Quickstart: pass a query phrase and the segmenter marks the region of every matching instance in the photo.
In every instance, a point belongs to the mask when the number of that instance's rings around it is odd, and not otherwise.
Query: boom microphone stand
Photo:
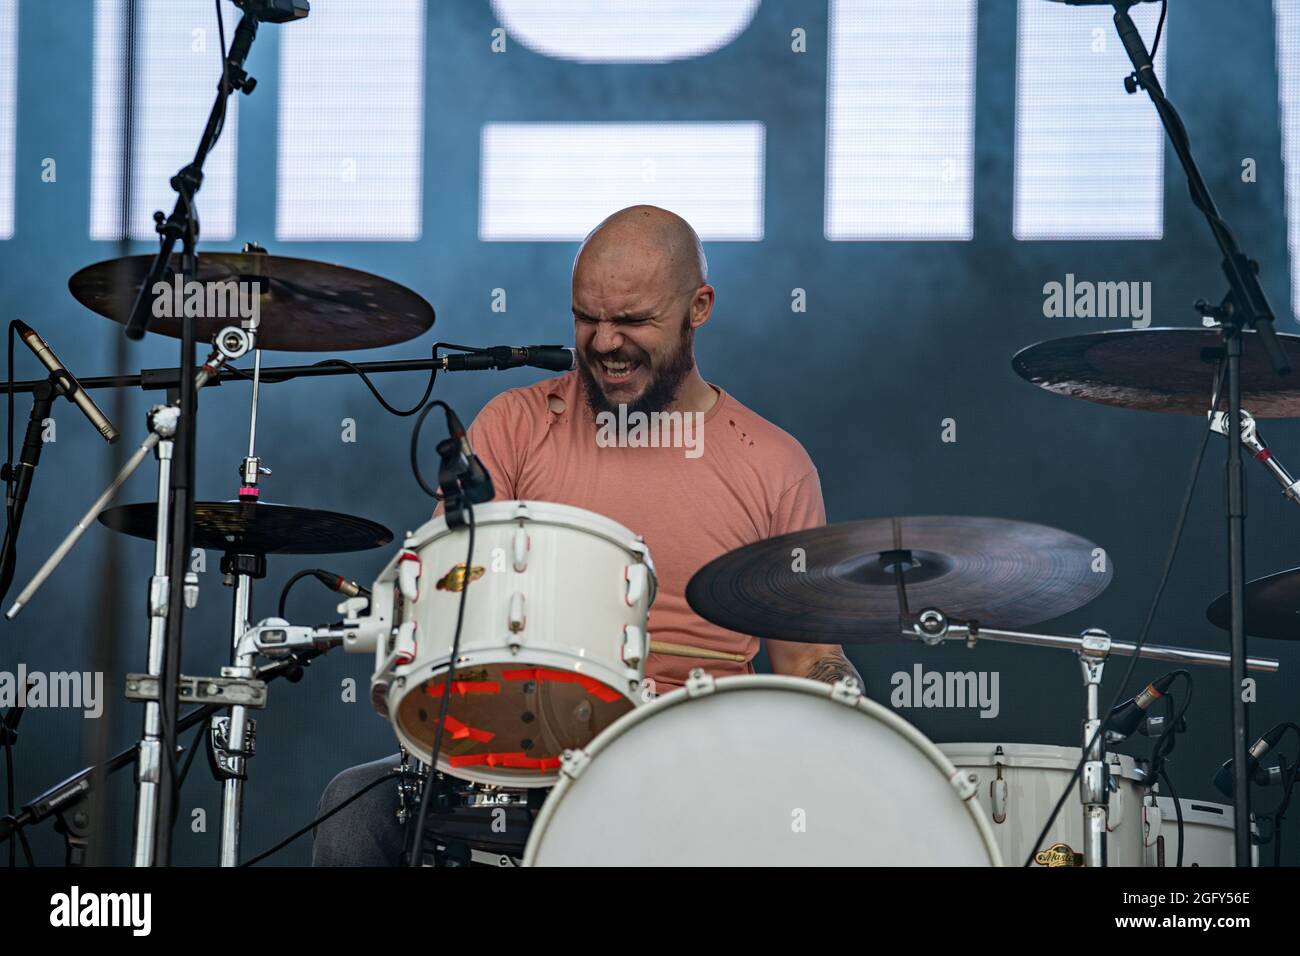
[[[170,180],[178,196],[171,215],[164,220],[160,211],[154,215],[161,244],[150,270],[137,293],[125,330],[128,339],[141,339],[147,327],[154,286],[167,274],[177,241],[182,244],[181,274],[197,275],[196,245],[199,225],[194,213],[194,199],[203,181],[202,168],[224,125],[228,97],[237,91],[250,95],[257,83],[243,68],[261,20],[283,22],[307,16],[310,5],[304,0],[234,0],[244,11],[225,59],[217,94],[193,160]],[[180,413],[175,432],[177,450],[171,470],[170,553],[167,568],[170,581],[183,582],[192,543],[196,403],[193,319],[186,313],[182,319],[179,394]],[[159,770],[154,864],[169,865],[175,798],[174,759],[176,741],[177,698],[185,602],[183,588],[173,587],[168,597],[166,637],[162,647],[159,698],[162,758]]]
[[[1241,452],[1241,412],[1240,367],[1244,327],[1254,329],[1277,375],[1291,372],[1273,329],[1273,313],[1257,276],[1258,264],[1241,252],[1231,231],[1220,215],[1191,153],[1188,135],[1177,112],[1165,95],[1144,42],[1128,12],[1137,0],[1115,0],[1113,20],[1135,72],[1124,80],[1127,91],[1134,94],[1140,86],[1147,92],[1160,117],[1169,140],[1184,169],[1194,204],[1202,211],[1222,255],[1221,266],[1231,288],[1218,307],[1210,308],[1198,303],[1203,314],[1216,320],[1223,337],[1226,361],[1228,412],[1227,503],[1231,652],[1232,733],[1234,765],[1234,821],[1236,865],[1251,866],[1249,784],[1247,775],[1248,719],[1242,692],[1246,677],[1246,644],[1244,626],[1245,550],[1244,545],[1244,470]]]

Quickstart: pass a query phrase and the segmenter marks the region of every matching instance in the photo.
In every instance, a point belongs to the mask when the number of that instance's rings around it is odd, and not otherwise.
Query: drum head
[[[692,699],[683,688],[629,714],[593,742],[575,779],[565,774],[543,808],[530,839],[526,863],[543,865],[992,865],[1000,862],[981,809],[960,796],[950,780],[956,773],[934,746],[903,720],[862,697],[853,707],[830,700],[829,686],[796,678],[751,676],[719,679],[713,692]]]
[[[446,726],[441,741],[438,768],[454,775],[503,785],[536,786],[550,781],[559,768],[562,751],[584,745],[634,706],[629,698],[591,677],[558,668],[493,663],[458,670],[453,681]],[[404,744],[429,763],[446,684],[444,671],[412,687],[400,700],[394,719]]]

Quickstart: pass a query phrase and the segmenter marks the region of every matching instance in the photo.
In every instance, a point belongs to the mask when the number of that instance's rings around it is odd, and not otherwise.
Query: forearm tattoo
[[[827,683],[834,683],[847,677],[851,677],[858,681],[859,686],[863,686],[863,681],[851,662],[842,654],[824,656],[815,661],[808,669],[804,676],[810,679]]]

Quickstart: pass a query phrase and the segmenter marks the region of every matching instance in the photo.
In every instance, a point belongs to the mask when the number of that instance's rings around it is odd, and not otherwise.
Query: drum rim
[[[509,499],[489,502],[473,506],[475,525],[479,527],[487,524],[510,523],[519,519],[536,520],[547,516],[547,512],[556,511],[555,517],[564,519],[559,525],[592,532],[633,553],[641,553],[646,550],[643,537],[607,515],[577,506],[539,499]],[[444,535],[454,534],[462,529],[447,528],[445,514],[429,519],[405,537],[403,546],[408,549],[419,549]],[[521,508],[536,514],[519,515]],[[437,532],[429,529],[435,525],[441,525]]]
[[[594,738],[590,744],[580,750],[590,761],[634,726],[648,719],[660,710],[704,697],[732,691],[775,690],[796,691],[839,703],[833,696],[833,685],[791,675],[749,674],[714,678],[712,690],[706,694],[691,693],[691,687],[684,686],[637,707],[622,716]],[[977,827],[992,867],[1004,865],[991,825],[973,790],[969,797],[962,797],[954,783],[960,772],[933,742],[907,720],[862,694],[852,705],[854,709],[878,720],[902,736],[924,754],[938,771]],[[523,866],[535,865],[539,846],[564,795],[577,781],[560,768],[557,780],[533,823],[523,859]]]
[[[1029,748],[1036,752],[1006,752],[1002,765],[1011,768],[1073,771],[1079,760],[1082,748],[1074,746],[1000,740],[991,742],[956,741],[935,743],[957,767],[979,767],[992,769],[995,765],[992,752],[996,747]],[[1107,762],[1118,765],[1120,778],[1144,786],[1149,783],[1148,776],[1138,760],[1130,755],[1107,751]],[[955,753],[949,748],[963,748],[963,752]]]

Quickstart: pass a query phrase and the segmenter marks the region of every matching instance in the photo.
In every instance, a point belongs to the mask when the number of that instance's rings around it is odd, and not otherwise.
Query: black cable
[[[1207,426],[1196,455],[1157,587],[1127,668],[1110,706],[1104,713],[1098,727],[1083,749],[1078,763],[1053,810],[1034,843],[1023,866],[1029,867],[1074,787],[1088,758],[1089,751],[1095,743],[1098,735],[1104,731],[1112,713],[1122,698],[1148,636],[1169,578],[1184,528],[1211,433]],[[1217,411],[1222,395],[1223,378],[1226,373],[1226,364],[1220,361],[1216,377],[1211,411]]]
[[[474,576],[467,571],[460,596],[457,618],[443,691],[441,705],[431,750],[431,761],[422,794],[420,809],[409,858],[411,867],[418,867],[422,864],[424,832],[429,806],[432,801],[432,795],[440,786],[437,770],[437,765],[443,732],[452,695],[452,685],[456,668],[455,663],[458,657],[467,593]],[[463,503],[468,531],[468,544],[465,568],[472,568],[475,534],[475,522],[472,504],[467,499]]]
[[[293,575],[286,583],[282,589],[279,599],[277,616],[282,619],[287,619],[285,614],[288,596],[291,590],[296,583],[306,577],[330,573],[320,569],[312,568],[302,570]]]
[[[1150,52],[1153,62],[1156,56],[1167,14],[1167,0],[1162,0],[1162,6],[1152,47]]]
[[[438,403],[431,403],[425,407],[416,420],[413,428],[410,449],[410,463],[415,478],[420,488],[431,497],[436,499],[440,497],[437,491],[427,484],[419,467],[418,455],[419,447],[419,436],[425,420],[429,413]]]
[[[6,770],[7,813],[11,818],[16,816],[16,800],[13,752],[13,743],[8,729],[4,724],[4,719],[0,717],[0,732],[3,736]],[[10,840],[8,865],[11,869],[16,867],[16,849],[15,841]]]
[[[1182,868],[1183,862],[1185,841],[1184,834],[1184,820],[1180,800],[1170,777],[1167,772],[1161,771],[1160,776],[1167,786],[1174,805],[1177,826],[1178,844],[1176,856],[1176,868]]]
[[[373,781],[324,814],[318,817],[311,822],[269,849],[240,864],[241,867],[249,867],[274,854],[302,836],[311,831],[318,825],[336,814],[368,792],[381,784],[392,781],[392,775],[385,775]]]

